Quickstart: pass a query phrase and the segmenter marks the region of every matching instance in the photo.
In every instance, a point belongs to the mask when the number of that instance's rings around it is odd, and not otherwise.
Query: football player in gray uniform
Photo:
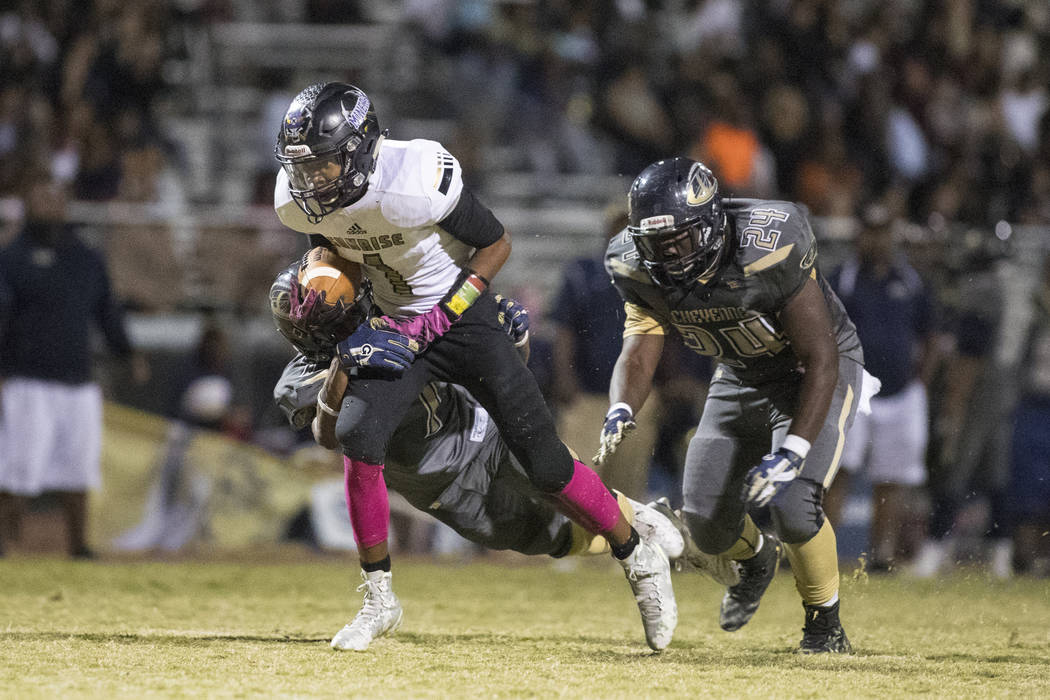
[[[721,605],[720,625],[731,632],[749,622],[777,569],[781,548],[786,550],[806,612],[800,653],[852,651],[839,620],[839,579],[835,536],[821,509],[823,492],[834,476],[847,432],[857,409],[863,374],[861,347],[851,320],[816,268],[817,246],[804,208],[790,202],[721,198],[716,178],[705,165],[680,157],[651,164],[634,181],[629,192],[629,225],[607,248],[606,266],[627,307],[624,342],[610,386],[610,407],[601,436],[600,456],[616,449],[648,395],[665,340],[672,330],[689,349],[718,361],[702,417],[688,448],[684,473],[684,518],[699,548],[739,564],[740,582],[728,588]],[[768,507],[775,534],[761,534],[747,507]]]
[[[643,616],[650,645],[656,650],[669,644],[677,618],[667,558],[656,546],[643,540],[623,515],[613,495],[591,468],[573,457],[557,435],[553,418],[534,377],[496,321],[496,302],[487,287],[510,255],[510,236],[495,216],[464,186],[459,162],[434,140],[387,140],[370,99],[359,88],[343,83],[318,83],[303,90],[291,103],[279,129],[275,155],[281,166],[275,190],[275,209],[282,223],[359,265],[373,286],[375,303],[381,313],[340,340],[336,352],[343,369],[355,374],[337,410],[336,434],[346,456],[345,475],[347,504],[364,569],[379,578],[392,569],[386,545],[389,511],[383,473],[390,441],[405,412],[430,381],[445,381],[465,387],[487,411],[532,484],[551,497],[560,510],[584,528],[609,540],[613,556],[622,566]],[[306,319],[320,305],[308,295],[292,313]]]
[[[609,552],[608,541],[585,530],[556,510],[545,496],[530,483],[520,463],[513,457],[487,413],[465,389],[448,383],[436,382],[428,384],[409,408],[394,434],[385,471],[387,486],[404,496],[413,507],[438,519],[469,540],[491,549],[508,549],[529,555],[544,554],[555,557]],[[340,446],[334,433],[337,417],[325,410],[352,380],[333,358],[336,337],[366,317],[371,300],[366,286],[354,304],[331,312],[327,326],[302,324],[290,318],[290,300],[299,265],[294,264],[275,278],[270,294],[272,315],[280,333],[299,351],[285,369],[274,390],[275,401],[295,429],[311,425],[317,443],[332,450]],[[643,504],[617,493],[620,510],[640,533],[658,544],[674,563],[703,571],[723,585],[736,581],[736,571],[722,560],[702,553],[688,537],[685,524],[662,503]],[[365,650],[373,639],[396,631],[402,612],[389,575],[376,583],[362,570],[364,602],[358,614],[331,640],[334,649]],[[498,320],[523,353],[527,353],[528,315],[524,307],[508,299],[498,298]]]

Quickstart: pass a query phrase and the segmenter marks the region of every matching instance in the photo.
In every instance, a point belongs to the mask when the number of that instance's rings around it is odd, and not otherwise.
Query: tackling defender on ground
[[[589,533],[553,508],[548,499],[530,484],[520,464],[512,456],[484,409],[462,387],[436,382],[426,386],[416,402],[411,405],[394,434],[385,471],[388,486],[404,496],[412,506],[435,517],[471,541],[492,549],[508,549],[529,555],[546,554],[555,557],[608,552],[608,542]],[[317,442],[327,448],[339,447],[334,432],[337,416],[328,410],[344,392],[348,378],[335,361],[330,363],[337,335],[367,317],[370,297],[366,288],[352,306],[336,310],[329,319],[330,329],[296,323],[290,317],[290,301],[297,276],[297,263],[280,274],[271,288],[271,309],[279,330],[300,352],[287,366],[275,388],[275,400],[295,428],[311,424]],[[716,581],[731,583],[734,572],[683,539],[684,524],[661,504],[647,506],[618,494],[619,507],[642,535],[659,545],[668,556],[708,571]],[[365,601],[359,613],[331,642],[338,649],[364,650],[373,639],[396,630],[401,618],[401,607],[393,593],[391,572],[362,572]],[[499,319],[514,340],[527,350],[528,316],[524,308],[510,300],[499,299]]]

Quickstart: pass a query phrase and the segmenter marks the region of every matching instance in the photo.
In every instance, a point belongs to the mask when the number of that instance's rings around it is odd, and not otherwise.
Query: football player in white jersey
[[[439,520],[470,541],[490,549],[507,549],[529,555],[563,556],[601,554],[610,550],[604,538],[588,533],[555,509],[551,501],[533,488],[484,411],[464,388],[435,381],[412,403],[394,434],[384,471],[387,487],[401,494],[411,506]],[[278,275],[270,290],[271,313],[279,332],[299,351],[287,365],[274,390],[274,400],[296,430],[310,424],[317,444],[333,450],[339,446],[335,433],[336,417],[325,413],[319,404],[334,406],[345,389],[347,374],[332,360],[337,338],[351,331],[366,316],[372,300],[366,284],[354,304],[344,306],[323,325],[296,323],[290,317],[290,303],[300,267],[298,261]],[[686,524],[662,501],[645,505],[619,493],[617,502],[640,534],[658,543],[676,566],[702,571],[724,585],[736,583],[737,573],[715,557],[703,554],[687,536]],[[393,589],[389,572],[362,573],[363,603],[355,617],[331,639],[333,649],[365,651],[375,639],[395,633],[402,618],[402,606]],[[528,354],[528,312],[518,303],[499,296],[499,320],[526,358]]]
[[[386,139],[369,98],[359,88],[343,83],[320,83],[307,87],[292,101],[279,130],[275,156],[281,164],[275,194],[275,209],[284,224],[360,265],[372,285],[375,303],[383,314],[360,326],[336,347],[343,368],[354,375],[339,407],[336,433],[344,451],[347,504],[365,573],[390,571],[387,537],[389,510],[383,472],[388,443],[409,406],[431,380],[445,381],[466,387],[492,417],[508,447],[537,489],[553,498],[563,512],[588,531],[605,536],[625,570],[641,611],[650,647],[662,650],[670,641],[677,618],[667,558],[659,546],[640,539],[595,471],[575,459],[557,436],[553,419],[533,377],[499,323],[489,282],[509,257],[511,239],[498,220],[463,184],[459,163],[438,143],[425,140],[399,141]],[[313,291],[294,303],[293,316],[305,320],[325,306]]]

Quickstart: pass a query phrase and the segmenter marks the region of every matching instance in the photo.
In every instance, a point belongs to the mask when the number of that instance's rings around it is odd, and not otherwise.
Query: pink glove
[[[303,291],[299,284],[292,284],[291,286],[289,315],[292,321],[302,321],[310,316],[321,299],[321,295],[315,290],[309,290],[304,297],[300,296]]]
[[[304,328],[309,328],[321,332],[332,330],[335,325],[345,322],[346,305],[340,300],[333,304],[327,304],[325,292],[320,292],[311,289],[306,292],[305,296],[301,296],[304,290],[297,284],[293,284],[291,290],[289,316],[292,322]]]
[[[387,316],[380,317],[381,321],[389,328],[418,343],[422,351],[431,343],[445,333],[484,292],[489,286],[489,282],[469,269],[463,269],[456,281],[442,300],[426,313],[403,320],[396,320]]]

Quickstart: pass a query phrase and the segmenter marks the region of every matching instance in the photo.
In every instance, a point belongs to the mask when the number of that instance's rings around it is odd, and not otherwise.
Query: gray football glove
[[[594,463],[601,466],[615,451],[628,432],[636,428],[632,410],[625,403],[616,403],[607,413],[600,437],[600,446],[598,452],[594,457]]]

